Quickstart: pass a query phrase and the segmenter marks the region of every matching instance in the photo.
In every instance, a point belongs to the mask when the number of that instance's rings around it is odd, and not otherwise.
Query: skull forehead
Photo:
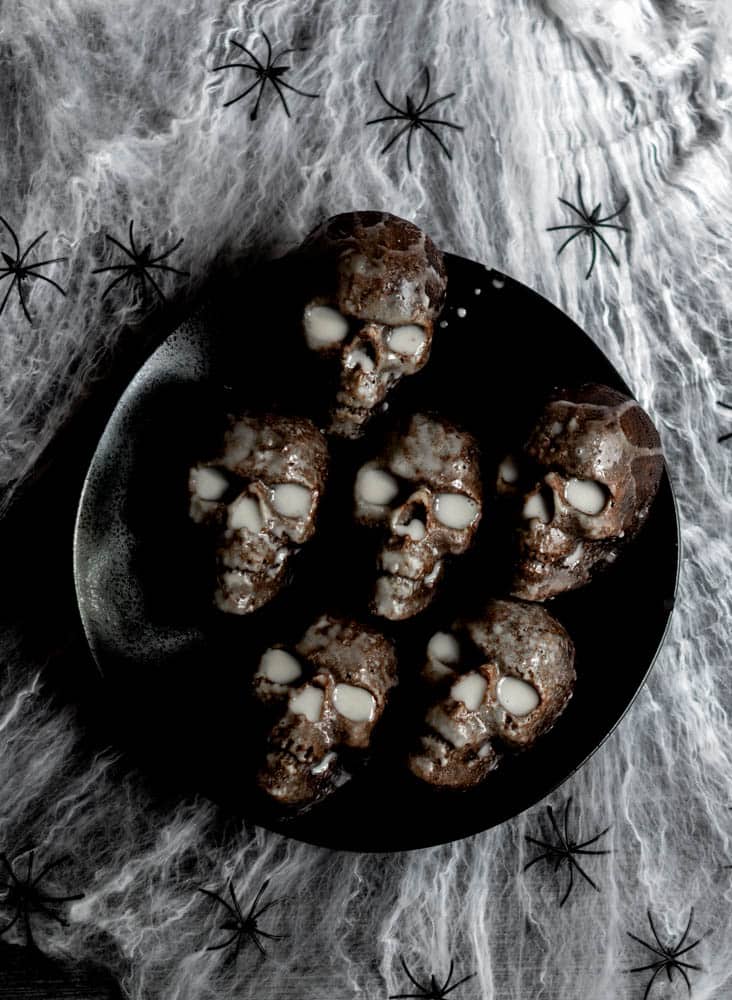
[[[311,421],[304,418],[278,417],[274,416],[258,417],[245,416],[237,418],[231,417],[224,439],[221,462],[224,467],[240,476],[263,477],[276,482],[302,482],[313,489],[320,490],[324,484],[328,460],[328,452],[324,437]]]
[[[491,600],[480,618],[465,622],[464,627],[473,642],[481,651],[489,662],[496,665],[501,673],[529,676],[538,681],[546,671],[555,671],[557,663],[573,655],[572,643],[563,627],[541,606],[514,601]]]
[[[397,662],[393,646],[383,635],[368,627],[352,621],[339,620],[329,615],[324,615],[308,629],[295,648],[298,655],[307,660],[316,672],[323,671],[330,673],[336,682],[352,684],[369,690],[381,703],[387,689],[396,681]]]
[[[621,475],[625,475],[633,460],[639,453],[639,446],[627,435],[626,424],[630,411],[638,411],[632,415],[634,423],[641,419],[648,426],[658,445],[658,438],[650,421],[635,401],[624,398],[620,402],[610,405],[600,405],[561,399],[550,400],[545,406],[527,443],[526,452],[542,465],[555,466],[573,475],[610,484]]]
[[[477,501],[481,498],[481,486],[477,444],[472,436],[445,420],[417,413],[411,419],[404,432],[394,434],[390,439],[382,457],[383,463],[393,474],[410,481],[426,485],[435,490],[464,492]]]
[[[392,326],[414,323],[430,328],[443,303],[447,279],[442,255],[427,234],[408,221],[386,213],[369,212],[336,215],[314,231],[303,244],[303,249],[314,259],[316,284],[320,284],[322,293],[334,300],[340,312],[355,318]]]

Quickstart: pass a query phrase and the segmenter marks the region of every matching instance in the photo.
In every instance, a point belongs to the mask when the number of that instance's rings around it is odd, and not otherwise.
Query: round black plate
[[[371,758],[342,790],[301,816],[284,817],[272,812],[255,794],[251,775],[261,749],[257,716],[247,699],[248,681],[262,651],[275,642],[295,641],[324,610],[367,620],[366,599],[375,557],[370,536],[350,524],[351,492],[355,469],[377,449],[383,431],[397,416],[424,409],[438,412],[472,431],[481,443],[488,486],[495,463],[524,434],[534,408],[551,386],[597,380],[628,392],[617,372],[581,330],[549,302],[508,277],[465,259],[448,256],[449,293],[428,366],[394,390],[387,413],[376,420],[362,443],[333,443],[331,480],[320,511],[319,534],[295,560],[292,584],[262,611],[242,619],[212,611],[199,535],[187,516],[187,470],[201,452],[212,416],[235,411],[266,412],[276,409],[322,418],[331,394],[321,363],[302,346],[297,323],[301,300],[298,270],[289,257],[269,264],[232,285],[219,289],[211,304],[171,335],[143,366],[120,399],[95,452],[80,500],[75,537],[75,577],[80,613],[92,652],[104,678],[106,723],[113,738],[178,788],[200,791],[247,820],[309,842],[341,849],[387,851],[436,845],[482,831],[526,809],[568,777],[608,737],[641,687],[663,638],[674,600],[678,568],[678,527],[674,499],[666,474],[644,530],[611,570],[588,587],[550,602],[550,611],[566,626],[576,645],[578,682],[573,699],[555,728],[530,751],[510,759],[481,786],[469,792],[439,792],[417,783],[402,764],[417,706],[413,686],[429,636],[501,589],[502,570],[492,508],[487,508],[475,549],[450,565],[443,597],[412,622],[373,622],[396,641],[403,680],[380,725]]]

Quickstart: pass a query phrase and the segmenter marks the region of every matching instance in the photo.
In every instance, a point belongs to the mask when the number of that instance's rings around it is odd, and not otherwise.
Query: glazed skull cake
[[[444,419],[416,413],[404,428],[391,434],[383,451],[362,466],[356,477],[354,489],[355,517],[359,523],[381,530],[383,542],[378,558],[378,572],[373,595],[372,610],[378,615],[394,621],[411,618],[430,603],[444,574],[446,558],[466,552],[474,541],[482,511],[482,492],[477,445],[471,435]]]
[[[374,728],[382,715],[391,689],[396,684],[397,668],[395,652],[390,642],[374,629],[325,614],[310,627],[292,650],[277,646],[268,649],[262,656],[253,681],[255,697],[281,713],[269,735],[265,761],[258,774],[258,786],[274,801],[287,807],[302,807],[319,800],[334,790],[345,778],[341,755],[344,749],[364,751],[369,746]]]
[[[525,750],[554,725],[572,695],[575,680],[573,643],[562,626],[542,606],[509,600],[490,600],[481,617],[454,624],[449,630],[436,633],[429,642],[422,678],[431,695],[419,743],[407,761],[413,775],[436,787],[473,788],[498,766],[503,750]]]
[[[325,222],[304,241],[300,251],[308,266],[310,289],[301,320],[306,346],[331,364],[338,372],[338,388],[331,414],[329,432],[347,438],[359,438],[366,424],[401,378],[417,373],[429,360],[435,320],[443,305],[447,279],[442,255],[429,237],[411,222],[382,212],[357,212],[338,215]]]
[[[661,478],[663,462],[659,436],[650,419],[635,400],[607,386],[588,384],[576,389],[556,391],[546,402],[521,452],[507,456],[498,469],[497,492],[510,502],[515,533],[515,559],[511,592],[519,598],[541,601],[588,583],[598,568],[613,562],[623,546],[638,534],[647,517]]]
[[[211,550],[216,562],[215,603],[221,611],[242,615],[254,611],[272,599],[284,584],[289,561],[294,552],[314,534],[317,511],[325,483],[328,464],[328,450],[323,434],[306,418],[270,416],[231,417],[223,438],[207,457],[191,468],[189,474],[190,518],[209,529]]]

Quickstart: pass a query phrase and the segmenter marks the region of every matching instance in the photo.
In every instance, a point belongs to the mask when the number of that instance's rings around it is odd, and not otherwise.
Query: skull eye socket
[[[475,520],[479,512],[478,504],[468,497],[461,494],[449,493],[442,493],[437,496],[434,507],[434,514],[438,521],[444,526],[454,530],[463,530],[468,528]]]
[[[496,691],[497,698],[501,706],[512,715],[519,717],[523,717],[528,715],[537,708],[540,702],[540,696],[536,689],[529,683],[519,678],[511,676],[504,676],[499,680]]]
[[[548,523],[552,521],[554,514],[554,508],[553,497],[550,489],[544,487],[535,491],[526,498],[522,512],[522,516],[524,520],[537,520],[543,523]]]
[[[591,516],[596,516],[604,510],[609,500],[609,492],[603,484],[592,480],[584,480],[573,478],[566,483],[565,496],[568,503],[577,510]]]
[[[204,466],[194,468],[191,472],[191,481],[193,492],[202,500],[215,502],[221,500],[229,489],[230,481],[227,475],[220,469]]]
[[[397,480],[388,472],[372,465],[365,465],[359,471],[356,478],[355,489],[356,499],[372,505],[386,507],[397,497],[400,488]]]
[[[356,686],[342,683],[335,686],[333,697],[335,707],[338,714],[353,722],[368,722],[373,720],[376,709],[376,700],[370,692]]]
[[[283,483],[272,486],[272,504],[276,511],[284,517],[302,519],[309,515],[312,504],[312,495],[309,489],[299,484],[293,483]]]
[[[333,346],[344,340],[349,330],[349,321],[336,310],[328,306],[320,305],[307,305],[303,314],[303,327],[307,346],[312,350],[322,350]]]
[[[415,324],[409,324],[392,328],[387,337],[387,342],[389,349],[407,358],[414,358],[420,353],[426,341],[426,333],[423,328]]]
[[[302,676],[302,668],[298,660],[284,649],[274,647],[266,650],[262,656],[257,671],[257,675],[261,676],[275,684],[290,684]]]

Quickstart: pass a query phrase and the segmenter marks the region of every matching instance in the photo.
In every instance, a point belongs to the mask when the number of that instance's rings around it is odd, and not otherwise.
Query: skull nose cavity
[[[292,695],[289,701],[289,709],[293,714],[302,715],[311,723],[317,722],[321,716],[324,698],[324,693],[322,689],[311,685],[306,685],[296,693]]]
[[[402,506],[395,514],[393,529],[394,533],[401,537],[407,537],[414,541],[421,541],[426,536],[427,508],[422,500],[411,500]]]
[[[480,673],[472,672],[465,675],[453,685],[450,692],[453,699],[462,703],[470,711],[476,711],[482,702],[487,686],[487,681]]]
[[[228,512],[228,527],[234,530],[240,530],[245,529],[253,533],[258,533],[262,529],[264,522],[258,500],[250,496],[241,496],[230,505]]]
[[[548,488],[542,487],[529,495],[526,500],[522,512],[522,517],[526,520],[537,520],[543,523],[549,523],[553,519],[554,513],[554,506],[552,493]]]
[[[565,496],[568,503],[577,510],[590,516],[594,516],[602,512],[608,501],[608,491],[603,484],[590,480],[583,480],[572,478],[567,483],[565,490]]]
[[[347,370],[353,371],[360,368],[362,373],[369,374],[373,372],[376,368],[376,353],[373,343],[369,340],[361,337],[357,337],[350,346],[345,357],[345,366]]]

